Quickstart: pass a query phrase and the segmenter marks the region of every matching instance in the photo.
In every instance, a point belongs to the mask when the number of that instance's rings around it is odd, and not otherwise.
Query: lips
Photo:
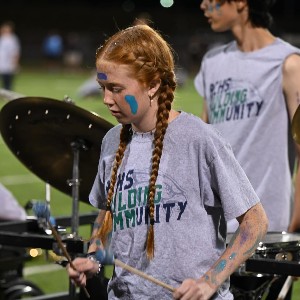
[[[120,113],[118,111],[110,110],[110,111],[112,115]]]
[[[115,116],[120,116],[121,114],[121,112],[119,111],[110,110],[111,114],[111,115],[117,117]]]
[[[212,22],[212,18],[210,16],[206,15],[205,16],[207,19],[208,23],[211,23]]]

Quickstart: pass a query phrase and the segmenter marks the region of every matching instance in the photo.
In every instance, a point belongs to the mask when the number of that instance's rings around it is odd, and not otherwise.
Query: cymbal
[[[0,114],[0,130],[4,140],[9,148],[15,155],[28,169],[47,183],[65,193],[72,195],[72,187],[68,182],[73,179],[74,146],[79,148],[79,162],[78,166],[79,176],[79,200],[89,203],[88,196],[92,187],[97,171],[102,139],[107,132],[113,125],[95,114],[68,102],[41,97],[23,97],[11,101],[4,105]]]
[[[292,121],[292,125],[291,129],[293,138],[299,145],[300,143],[300,105],[299,105],[293,117]]]

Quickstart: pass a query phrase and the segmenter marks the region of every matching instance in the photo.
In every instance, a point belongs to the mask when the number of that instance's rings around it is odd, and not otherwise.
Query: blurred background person
[[[54,30],[50,30],[48,34],[45,38],[42,45],[43,55],[46,61],[47,68],[51,71],[55,71],[61,67],[64,49],[63,40],[62,36],[57,32],[59,31],[52,29]]]
[[[11,192],[3,185],[0,182],[0,203],[1,207],[0,212],[0,222],[3,221],[15,221],[19,220],[21,221],[25,221],[27,216],[25,209],[21,206],[20,206],[18,202]]]
[[[269,232],[280,232],[284,231],[295,232],[300,229],[300,169],[295,167],[300,158],[300,146],[293,143],[290,128],[290,123],[299,104],[300,86],[300,50],[272,34],[270,30],[272,19],[270,10],[275,1],[271,0],[251,0],[233,1],[203,0],[200,6],[211,27],[214,32],[221,32],[230,31],[235,39],[224,45],[216,47],[207,52],[202,61],[200,71],[195,79],[195,86],[200,95],[204,98],[203,112],[202,119],[214,125],[230,143],[237,159],[243,168],[259,197],[267,214],[269,221]],[[273,284],[268,295],[268,300],[276,299],[285,280],[283,276]],[[234,232],[238,224],[233,220],[228,222],[228,232]],[[295,175],[295,183],[293,188],[293,175]],[[290,299],[291,292],[285,299]]]
[[[2,24],[0,28],[0,73],[2,80],[2,85],[4,89],[9,90],[13,90],[13,83],[15,75],[19,68],[19,64],[21,49],[19,38],[17,36],[14,32],[15,27],[13,22],[7,21]]]

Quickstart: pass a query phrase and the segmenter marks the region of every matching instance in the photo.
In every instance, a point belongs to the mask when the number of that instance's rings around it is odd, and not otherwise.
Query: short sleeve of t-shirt
[[[204,193],[204,203],[209,206],[215,206],[216,198],[221,202],[226,220],[234,219],[244,213],[260,201],[249,181],[245,173],[236,160],[229,144],[225,144],[214,153],[213,158],[206,172],[207,172],[206,177],[208,181],[204,186],[208,187]]]

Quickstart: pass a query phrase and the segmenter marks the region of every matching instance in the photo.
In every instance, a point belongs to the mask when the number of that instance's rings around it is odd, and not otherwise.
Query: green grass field
[[[75,104],[91,112],[95,112],[104,119],[114,124],[116,123],[103,104],[101,96],[82,99],[77,96],[77,89],[85,80],[91,76],[90,70],[82,71],[41,72],[40,70],[22,69],[16,78],[15,87],[15,91],[26,96],[35,97],[44,97],[61,100],[67,95],[72,98]],[[17,159],[15,154],[10,151],[4,141],[0,137],[0,182],[6,186],[15,196],[18,200],[20,204],[24,206],[29,200],[36,199],[45,200],[45,183],[33,174]],[[69,283],[67,275],[64,269],[44,273],[40,272],[25,277],[35,283],[47,294],[67,291],[69,287]],[[184,110],[199,115],[201,111],[201,101],[194,88],[192,79],[189,79],[185,85],[177,90],[175,102],[175,108]],[[72,199],[70,195],[67,195],[51,187],[51,212],[54,217],[59,216],[71,216],[72,210]],[[26,262],[25,270],[29,270],[38,265],[40,266],[53,264],[53,260],[44,251],[43,254],[37,258],[32,259]],[[79,231],[79,235],[86,239],[89,237],[90,230],[89,226],[80,226]],[[94,211],[93,207],[85,203],[80,202],[79,212],[82,213]],[[299,299],[300,293],[300,285],[297,281],[294,287],[293,300]],[[8,102],[0,99],[0,109]],[[31,145],[20,145],[20,149]],[[110,273],[109,267],[107,270],[107,277]]]

